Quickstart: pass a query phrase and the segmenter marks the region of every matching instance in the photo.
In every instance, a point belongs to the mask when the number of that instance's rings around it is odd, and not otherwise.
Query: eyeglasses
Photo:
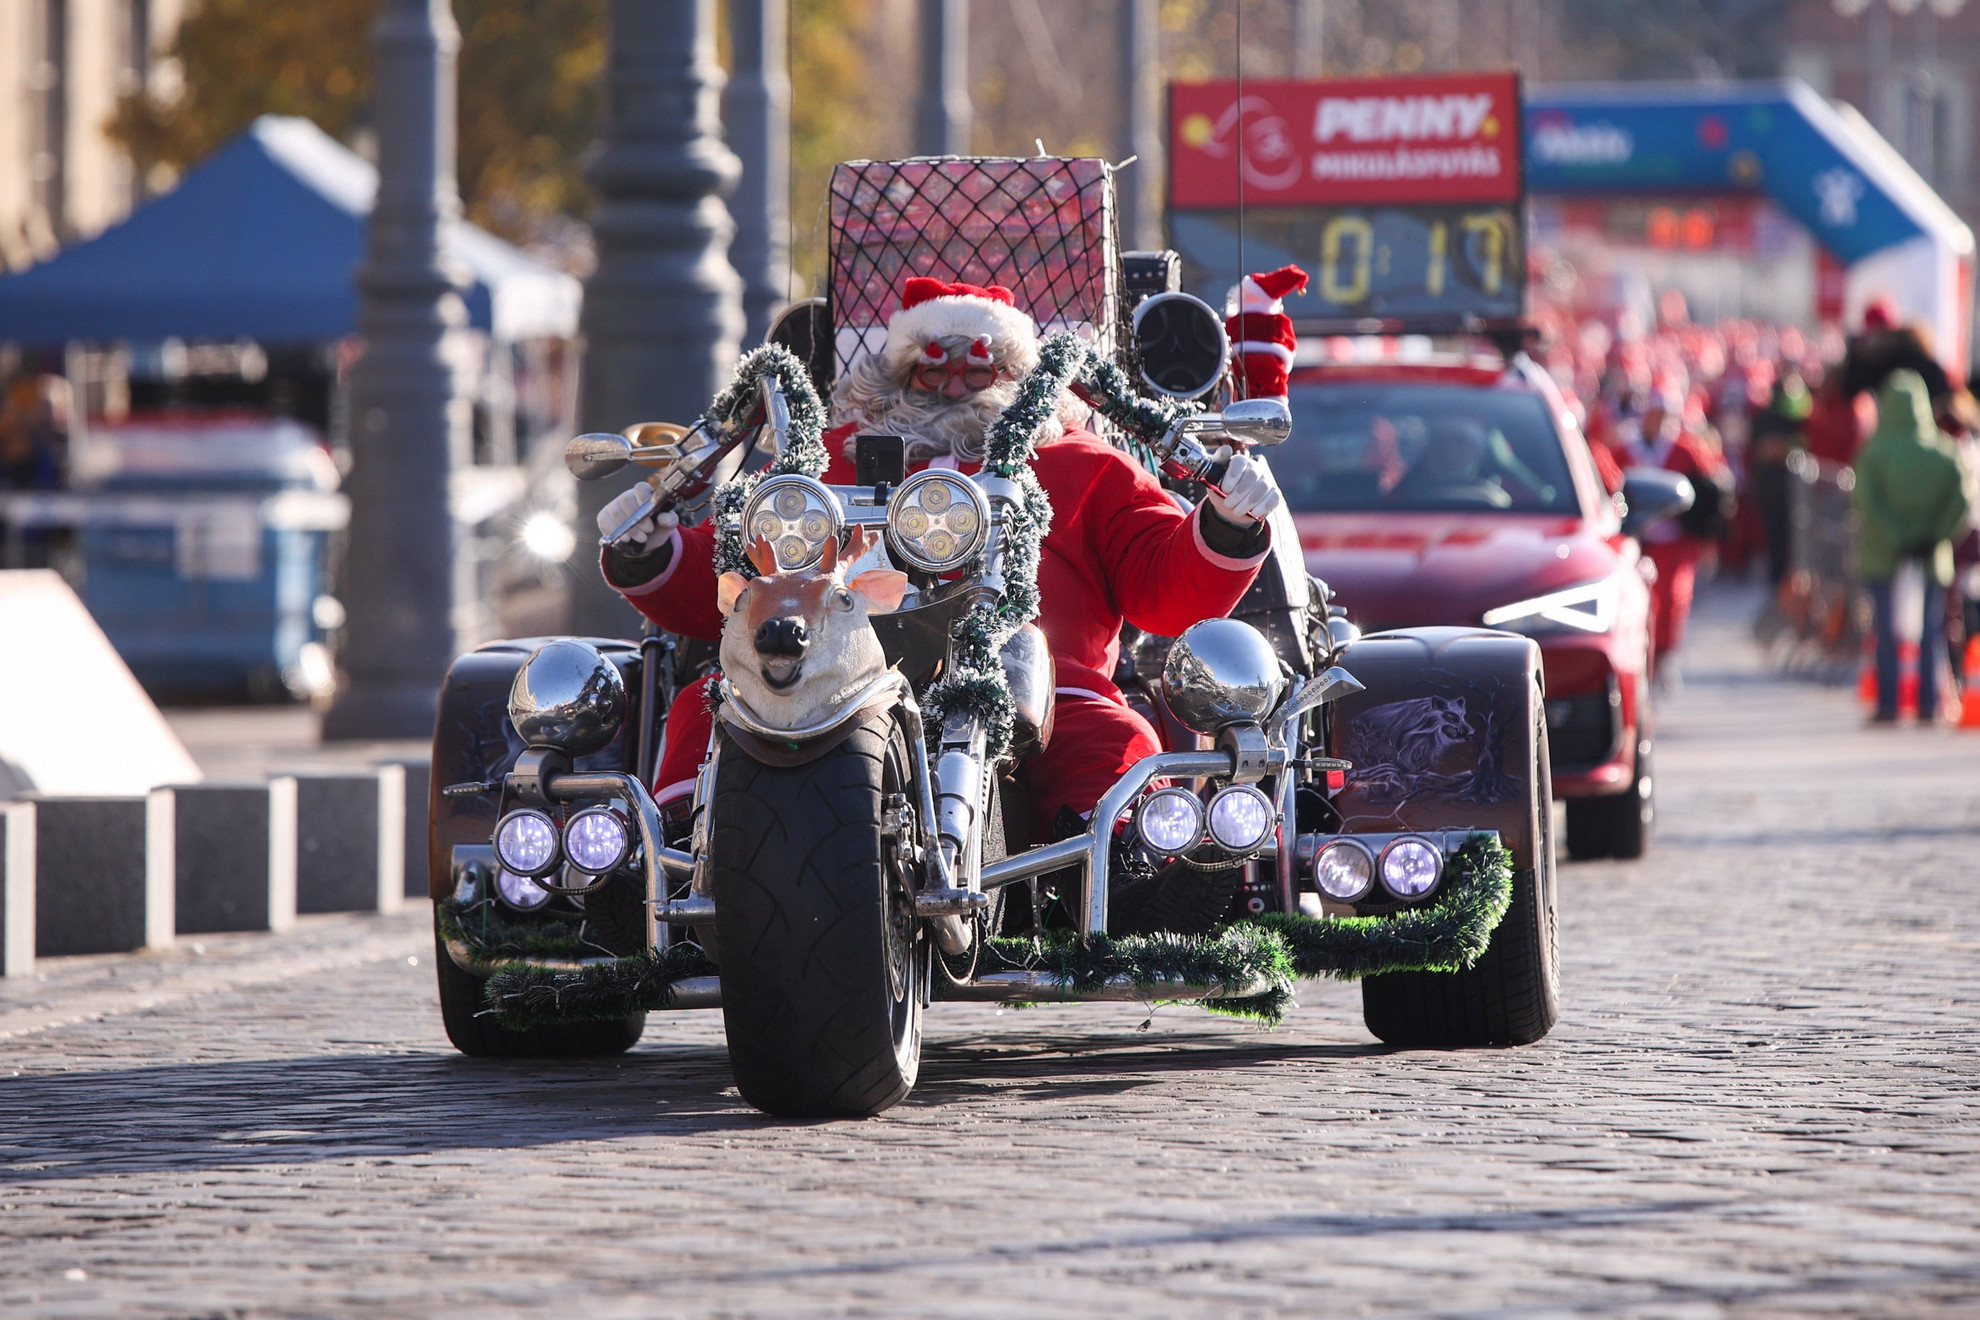
[[[960,355],[953,355],[941,363],[925,361],[917,364],[912,375],[913,384],[919,389],[930,392],[942,392],[952,378],[961,377],[965,386],[972,391],[987,389],[998,381],[1000,374],[998,367],[973,364]]]

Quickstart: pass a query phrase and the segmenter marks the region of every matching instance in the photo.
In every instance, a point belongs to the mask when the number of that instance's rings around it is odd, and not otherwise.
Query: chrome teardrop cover
[[[1163,673],[1164,691],[1171,709],[1185,724],[1199,732],[1212,733],[1232,723],[1263,720],[1278,704],[1285,692],[1286,680],[1281,664],[1264,636],[1248,625],[1232,619],[1217,618],[1198,622],[1173,642]]]
[[[627,693],[619,670],[588,643],[564,637],[547,643],[535,651],[516,674],[510,697],[509,714],[516,731],[529,746],[555,748],[575,758],[605,748],[619,729],[627,712]]]

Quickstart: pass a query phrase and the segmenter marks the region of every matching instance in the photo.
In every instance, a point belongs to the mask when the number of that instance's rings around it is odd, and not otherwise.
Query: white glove
[[[678,525],[678,515],[670,509],[648,516],[637,523],[614,543],[629,548],[634,553],[642,553],[651,548],[654,542],[666,538]],[[601,509],[597,517],[601,538],[608,537],[636,512],[651,494],[650,488],[642,484],[633,487],[614,499]]]
[[[1209,493],[1208,502],[1213,512],[1229,523],[1238,526],[1264,521],[1283,501],[1268,464],[1249,455],[1236,453],[1227,445],[1219,449],[1214,458],[1229,460],[1220,493],[1214,489]]]

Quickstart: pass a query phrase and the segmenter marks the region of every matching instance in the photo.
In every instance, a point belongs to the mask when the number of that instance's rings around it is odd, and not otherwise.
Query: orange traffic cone
[[[1964,729],[1980,727],[1980,635],[1968,639],[1963,655],[1961,685],[1961,703],[1957,726]]]
[[[1898,714],[1916,716],[1918,703],[1920,646],[1917,642],[1900,640],[1898,644]],[[1865,651],[1857,684],[1857,697],[1863,706],[1874,709],[1877,703],[1877,677],[1872,639],[1866,638]]]

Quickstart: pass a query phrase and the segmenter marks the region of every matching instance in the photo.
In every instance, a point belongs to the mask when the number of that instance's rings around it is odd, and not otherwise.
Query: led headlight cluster
[[[1250,853],[1262,847],[1271,836],[1276,822],[1276,809],[1263,792],[1251,785],[1234,785],[1221,790],[1211,799],[1207,814],[1209,835],[1220,847],[1232,853]]]
[[[1136,832],[1152,851],[1169,856],[1188,852],[1207,838],[1225,853],[1240,855],[1254,854],[1271,840],[1278,819],[1275,807],[1263,792],[1249,785],[1232,785],[1219,791],[1211,798],[1207,811],[1196,795],[1185,788],[1164,788],[1146,797],[1135,813]]]
[[[531,807],[510,812],[501,819],[495,832],[494,846],[499,861],[504,868],[515,875],[532,879],[547,875],[556,869],[560,861],[560,849],[556,823],[545,813]]]
[[[1315,858],[1313,878],[1320,892],[1339,902],[1353,902],[1366,895],[1373,886],[1376,866],[1374,856],[1366,846],[1355,840],[1339,839],[1327,845]]]
[[[503,869],[498,872],[495,884],[496,895],[507,905],[521,911],[531,911],[547,903],[552,896],[551,891],[536,880]]]
[[[1378,855],[1362,840],[1346,837],[1330,840],[1313,858],[1313,884],[1323,895],[1340,902],[1356,902],[1371,892],[1378,880],[1385,891],[1396,899],[1411,900],[1425,896],[1436,887],[1445,861],[1440,850],[1428,840],[1413,836],[1393,838]]]
[[[1194,847],[1203,838],[1205,821],[1203,807],[1194,794],[1180,788],[1166,788],[1149,795],[1136,811],[1135,822],[1139,836],[1152,850],[1165,855],[1181,854]]]
[[[783,474],[762,480],[745,505],[742,522],[744,539],[751,542],[760,537],[771,545],[780,570],[787,571],[808,567],[821,559],[828,540],[839,537],[844,523],[836,499],[827,487],[813,478],[797,474]]]
[[[915,568],[932,573],[948,572],[969,562],[983,550],[991,524],[987,500],[975,483],[952,471],[928,468],[902,482],[889,501],[886,528],[887,542],[895,557]]]
[[[502,871],[497,880],[497,894],[512,906],[525,909],[537,906],[553,892],[582,892],[594,886],[571,887],[552,884],[548,878],[567,862],[572,870],[593,878],[605,876],[625,865],[634,853],[634,838],[626,818],[619,811],[605,806],[593,806],[573,813],[560,834],[555,821],[544,811],[527,807],[507,813],[497,824],[493,845]],[[531,889],[542,896],[532,901]]]
[[[608,874],[623,865],[632,851],[632,836],[625,818],[616,811],[606,807],[592,807],[574,814],[567,823],[564,833],[564,850],[573,868],[587,875],[596,876]]]
[[[1442,856],[1434,845],[1420,838],[1405,837],[1394,840],[1383,850],[1380,860],[1380,877],[1383,887],[1398,898],[1411,899],[1421,897],[1435,887],[1442,868]]]

